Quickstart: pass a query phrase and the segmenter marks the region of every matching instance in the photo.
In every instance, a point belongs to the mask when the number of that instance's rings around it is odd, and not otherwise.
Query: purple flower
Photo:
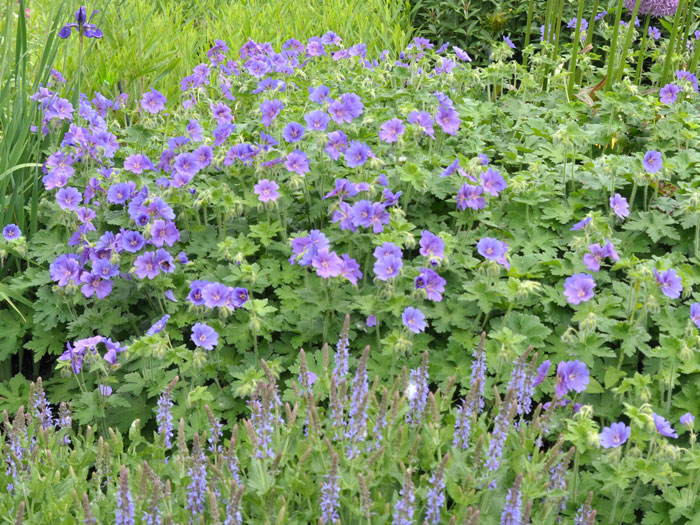
[[[146,331],[146,336],[151,336],[160,333],[165,327],[171,315],[166,314],[154,324]]]
[[[672,269],[665,271],[660,274],[655,268],[654,273],[657,282],[660,286],[663,294],[672,299],[679,298],[683,289],[681,277]]]
[[[442,291],[444,293],[446,281],[432,269],[427,269],[423,268],[420,272],[419,276],[414,281],[416,289],[422,289],[426,291],[427,297],[430,300],[438,302],[442,301]]]
[[[663,161],[660,152],[653,150],[649,150],[645,155],[643,159],[643,167],[650,173],[656,173],[661,169],[663,165]]]
[[[384,281],[397,277],[403,265],[401,258],[393,255],[390,255],[378,258],[374,265],[373,270],[379,280]]]
[[[425,320],[425,316],[420,310],[413,307],[406,307],[402,314],[402,321],[404,325],[411,331],[415,333],[423,332],[427,326]]]
[[[145,244],[145,240],[139,232],[135,231],[127,231],[122,234],[121,241],[122,246],[123,250],[131,253],[135,253],[141,250]]]
[[[336,277],[340,275],[342,267],[342,261],[338,255],[334,251],[330,251],[327,249],[319,250],[318,252],[312,259],[312,265],[316,270],[317,275],[322,278]]]
[[[403,135],[405,128],[400,118],[394,118],[385,122],[380,126],[379,139],[387,143],[395,143]]]
[[[90,297],[94,294],[99,299],[103,299],[111,293],[112,289],[112,280],[104,280],[98,275],[85,272],[81,275],[81,282],[84,283],[81,287],[81,291],[85,297]]]
[[[596,285],[592,276],[585,273],[579,273],[573,275],[565,280],[564,287],[564,294],[570,304],[577,305],[582,302],[586,302],[592,298],[594,294],[593,291]]]
[[[452,48],[458,58],[463,61],[470,62],[472,61],[471,57],[469,56],[467,52],[456,46],[452,46]]]
[[[485,200],[482,196],[483,190],[481,186],[476,186],[464,183],[459,189],[456,197],[457,207],[458,209],[465,210],[469,208],[477,210],[485,208]]]
[[[292,143],[300,141],[303,137],[305,132],[305,128],[300,124],[296,122],[289,122],[285,127],[282,134],[283,137],[287,142]]]
[[[260,110],[262,114],[262,122],[265,127],[269,127],[272,122],[280,113],[284,106],[282,102],[276,99],[264,101],[260,106]]]
[[[599,244],[593,244],[588,247],[590,253],[586,253],[583,257],[583,261],[586,266],[590,271],[597,272],[600,270],[600,264],[603,259],[609,254],[609,250],[604,247]]]
[[[309,172],[309,162],[308,158],[305,153],[299,150],[295,150],[286,156],[286,161],[285,165],[287,170],[291,172],[294,172],[304,177],[304,174]]]
[[[368,158],[373,156],[371,149],[366,144],[356,141],[352,141],[345,152],[344,157],[348,167],[353,168],[363,165],[367,160]]]
[[[338,456],[334,453],[332,458],[330,472],[325,476],[325,480],[321,486],[321,491],[320,506],[322,513],[320,520],[322,524],[329,523],[337,523],[340,517],[338,511],[340,504],[339,498],[340,496],[340,490],[337,472],[338,462]]]
[[[62,209],[67,210],[77,211],[79,203],[82,201],[82,195],[76,188],[70,187],[64,187],[59,190],[56,195],[56,201]]]
[[[219,283],[208,283],[202,290],[202,296],[204,304],[207,308],[212,308],[221,307],[225,305],[229,291],[228,287],[226,285]]]
[[[673,15],[677,10],[679,4],[679,0],[641,0],[639,6],[639,14],[644,16],[648,14],[655,17],[659,17]],[[634,10],[636,4],[636,0],[624,0],[624,4],[626,8],[630,12]]]
[[[414,523],[415,501],[414,485],[410,476],[410,469],[407,469],[404,478],[404,482],[400,490],[397,501],[394,506],[394,511],[392,525],[411,525]]]
[[[675,430],[671,427],[670,422],[661,416],[653,412],[652,416],[658,433],[663,436],[673,438],[677,438],[678,436]]]
[[[319,131],[325,131],[330,120],[327,114],[323,111],[319,110],[315,110],[305,115],[305,120],[308,128],[312,130]]]
[[[147,112],[152,114],[156,114],[163,110],[167,101],[166,97],[158,91],[152,88],[152,89],[144,94],[140,101],[141,107]]]
[[[150,281],[159,274],[160,270],[158,263],[155,256],[155,252],[149,251],[137,257],[134,263],[134,273],[139,279],[143,279],[147,277]]]
[[[97,259],[93,261],[93,267],[92,274],[96,275],[104,279],[109,279],[119,275],[119,266],[116,264],[112,264],[109,259]]]
[[[268,179],[261,179],[254,187],[254,193],[257,195],[260,202],[272,202],[276,201],[279,196],[279,185],[275,182]]]
[[[537,370],[537,374],[532,383],[533,388],[537,386],[543,382],[546,378],[548,374],[551,364],[550,360],[546,360],[538,366]]]
[[[6,241],[12,241],[17,239],[21,237],[22,233],[19,227],[15,224],[8,224],[2,229],[3,236]]]
[[[131,172],[135,174],[140,174],[146,171],[151,171],[155,169],[152,163],[146,155],[142,154],[133,154],[128,156],[125,160],[123,165],[124,169]]]
[[[455,135],[459,129],[461,121],[456,110],[452,108],[444,106],[440,106],[435,116],[435,120],[445,133],[452,135]]]
[[[75,13],[76,23],[70,23],[63,26],[58,33],[59,38],[64,39],[68,38],[72,34],[72,29],[76,29],[82,39],[83,36],[87,38],[102,38],[103,34],[101,30],[94,24],[89,23],[94,15],[98,13],[96,10],[91,13],[90,19],[87,18],[86,6],[81,6]]]
[[[696,327],[700,328],[700,303],[693,303],[690,308],[690,317],[692,321],[696,326]]]
[[[314,102],[321,104],[325,101],[328,96],[330,92],[329,88],[325,85],[321,85],[315,88],[309,87],[309,99]]]
[[[436,259],[440,260],[444,258],[445,243],[439,236],[434,234],[427,230],[423,230],[421,233],[420,246],[419,254],[432,260]]]
[[[76,255],[72,254],[65,254],[57,257],[50,265],[50,275],[52,279],[57,282],[58,286],[62,287],[67,285],[72,282],[75,283],[79,281],[81,268]]]
[[[340,273],[340,276],[344,277],[354,285],[358,285],[357,284],[358,279],[362,279],[363,275],[360,269],[359,263],[354,259],[349,256],[349,254],[344,254],[340,257],[342,258]]]
[[[555,388],[556,395],[560,397],[572,390],[579,393],[584,392],[590,380],[589,376],[589,372],[585,364],[577,359],[573,361],[563,361],[558,364],[557,369],[557,374]]]
[[[611,424],[609,427],[604,427],[600,434],[600,445],[604,448],[616,448],[625,443],[630,436],[632,430],[628,426],[620,422]]]
[[[660,39],[661,35],[661,33],[659,29],[653,26],[649,26],[648,31],[648,36],[654,40],[656,40]]]
[[[128,470],[122,465],[119,477],[119,489],[116,504],[114,525],[135,525],[134,514],[134,508],[132,498],[128,484]]]
[[[201,347],[207,350],[211,350],[218,345],[218,334],[213,328],[203,323],[196,323],[193,327],[191,339],[197,347]]]
[[[505,505],[501,514],[500,525],[521,525],[522,521],[521,513],[522,511],[522,501],[521,484],[523,475],[520,473],[514,482],[512,487],[508,491],[505,500]]]
[[[660,97],[660,101],[664,104],[672,104],[676,102],[678,93],[682,90],[680,87],[670,82],[660,89],[659,93]]]
[[[694,421],[695,419],[693,415],[689,412],[687,412],[680,417],[680,423],[687,428],[687,429],[692,430],[694,426]]]
[[[338,130],[327,134],[328,141],[324,150],[333,160],[337,160],[340,158],[340,154],[345,152],[347,149],[347,136],[342,131]]]
[[[103,384],[99,384],[98,386],[98,390],[101,396],[106,397],[110,396],[111,395],[113,391],[112,387]]]
[[[481,183],[483,190],[493,196],[498,196],[500,192],[507,188],[507,184],[504,178],[500,175],[499,171],[493,168],[489,168],[481,177],[482,183]]]
[[[369,315],[366,320],[366,326],[368,327],[372,327],[376,326],[377,322],[376,316],[374,315]]]
[[[573,225],[570,231],[578,231],[582,230],[591,222],[592,218],[593,217],[587,217]]]
[[[424,111],[414,111],[409,114],[407,118],[408,122],[417,126],[418,128],[423,130],[423,132],[434,140],[435,140],[434,134],[433,123],[434,121],[432,116],[428,112]]]
[[[515,49],[516,47],[512,41],[509,37],[509,36],[504,35],[503,37],[503,41],[512,49]]]
[[[505,261],[504,257],[507,251],[507,244],[494,238],[484,237],[477,242],[477,249],[480,255],[491,261],[496,261],[502,264],[501,261]]]
[[[171,246],[176,242],[180,240],[180,235],[174,223],[169,220],[167,222],[159,219],[154,221],[151,230],[151,236],[153,245],[160,248],[165,244]]]
[[[617,192],[614,196],[610,197],[609,203],[613,211],[619,218],[623,219],[629,216],[630,213],[628,201]]]

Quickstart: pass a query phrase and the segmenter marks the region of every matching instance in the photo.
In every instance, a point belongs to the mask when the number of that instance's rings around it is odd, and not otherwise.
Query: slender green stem
[[[687,0],[680,0],[678,8],[675,15],[673,26],[670,38],[668,42],[667,54],[665,59],[663,71],[661,79],[660,86],[664,86],[667,82],[673,59],[676,40],[678,33],[682,11],[685,7]]]
[[[573,100],[573,94],[576,75],[576,69],[578,53],[578,49],[581,32],[581,23],[583,15],[583,11],[585,0],[579,0],[578,4],[577,19],[573,44],[572,47],[570,64],[569,69],[569,76],[567,88],[568,97],[570,101]]]
[[[647,15],[646,18],[642,37],[642,41],[639,52],[636,75],[635,78],[635,85],[640,86],[641,75],[645,58],[646,58],[646,50],[648,38],[648,31],[650,23],[650,15]]]
[[[608,65],[605,86],[605,91],[610,91],[614,83],[614,73],[615,59],[617,48],[617,43],[619,31],[619,27],[622,14],[623,0],[619,0],[614,23],[612,29],[612,33],[611,42],[607,57]]]
[[[529,0],[528,12],[527,17],[526,28],[526,32],[524,44],[523,49],[527,48],[530,42],[531,27],[534,8],[534,0]],[[527,66],[527,54],[523,51],[523,66]]]
[[[617,81],[621,81],[626,64],[627,53],[629,49],[635,29],[634,21],[636,20],[641,0],[636,0],[634,8],[627,29],[626,37],[624,43],[621,55],[620,56],[620,63],[616,78]]]

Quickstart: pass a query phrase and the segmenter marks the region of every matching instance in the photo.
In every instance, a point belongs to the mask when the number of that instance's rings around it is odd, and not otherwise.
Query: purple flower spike
[[[679,298],[683,289],[681,277],[672,269],[660,273],[654,268],[654,273],[657,282],[661,287],[663,294],[672,299]]]
[[[564,287],[564,294],[570,304],[577,305],[582,302],[586,302],[592,298],[594,294],[593,290],[596,285],[592,276],[585,273],[578,273],[580,274],[575,274],[565,280]]]
[[[626,442],[630,436],[632,429],[623,423],[619,422],[611,424],[609,427],[605,427],[600,434],[600,445],[604,448],[617,448]]]

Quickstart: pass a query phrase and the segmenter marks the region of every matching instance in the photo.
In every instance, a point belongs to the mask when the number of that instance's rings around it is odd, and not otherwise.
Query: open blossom
[[[643,166],[647,172],[652,173],[656,173],[662,168],[663,164],[661,153],[655,150],[649,150],[645,155],[643,159]]]
[[[611,424],[609,427],[604,427],[600,434],[600,445],[604,448],[616,448],[625,443],[630,436],[632,429],[623,423],[619,422]]]
[[[13,224],[8,224],[2,229],[3,236],[6,241],[10,241],[15,240],[21,237],[22,233],[20,229],[17,225]]]
[[[379,139],[387,143],[395,143],[403,135],[405,128],[401,120],[402,119],[394,118],[385,122],[380,126]]]
[[[678,436],[676,432],[671,425],[670,422],[661,416],[653,412],[652,416],[657,430],[659,434],[666,437],[677,438]]]
[[[420,310],[413,307],[407,307],[403,312],[402,317],[402,321],[404,325],[411,331],[415,333],[423,332],[427,326],[425,320],[425,316]]]
[[[441,106],[435,115],[435,121],[442,128],[444,132],[454,136],[459,129],[461,122],[457,111],[449,107]]]
[[[501,176],[499,171],[493,168],[488,168],[486,172],[481,175],[481,185],[484,191],[485,192],[493,196],[498,196],[500,192],[507,188],[507,184],[504,178]]]
[[[682,90],[680,87],[670,82],[660,89],[659,93],[660,97],[660,101],[664,104],[672,104],[676,102],[678,93]]]
[[[309,171],[309,162],[308,158],[305,153],[299,150],[295,150],[286,156],[286,161],[285,166],[288,171],[297,173],[297,174],[302,176]]]
[[[573,275],[565,280],[564,287],[564,294],[570,304],[577,305],[582,302],[586,302],[592,298],[594,294],[593,290],[596,285],[591,275],[584,273],[579,273]]]
[[[616,262],[620,259],[616,252],[613,245],[607,240],[605,245],[601,246],[601,244],[595,244],[589,245],[589,252],[584,255],[583,262],[590,271],[597,272],[600,270],[600,265],[603,259],[609,257]]]
[[[312,259],[312,265],[316,270],[317,276],[324,278],[336,277],[340,275],[342,268],[342,260],[334,251],[330,251],[327,249],[319,250],[318,252]]]
[[[300,141],[303,137],[305,132],[305,128],[300,124],[296,122],[289,122],[283,130],[282,135],[286,142],[292,143]]]
[[[613,211],[619,218],[623,219],[629,216],[630,213],[628,201],[617,192],[614,196],[610,197],[609,203]]]
[[[344,154],[345,160],[348,167],[353,168],[363,165],[367,160],[369,158],[373,156],[371,149],[366,144],[356,141],[350,142],[350,144]]]
[[[458,209],[465,210],[468,208],[479,210],[485,208],[485,200],[482,196],[483,192],[483,188],[481,186],[477,186],[465,183],[459,189],[456,197],[457,207]]]
[[[195,345],[203,348],[206,350],[212,350],[218,343],[218,334],[213,328],[203,323],[196,323],[193,328],[191,338]]]
[[[657,282],[661,287],[662,293],[668,297],[674,299],[679,298],[683,289],[681,277],[672,269],[660,273],[654,268],[654,274]]]
[[[260,202],[272,202],[276,201],[279,196],[279,185],[275,182],[268,179],[261,179],[254,187],[254,193],[257,195]]]
[[[589,372],[585,364],[577,359],[573,361],[564,361],[559,363],[557,367],[557,374],[555,388],[555,393],[560,397],[572,390],[579,393],[584,392],[590,380],[589,376]]]
[[[167,99],[163,94],[156,90],[152,88],[151,90],[146,92],[140,100],[141,106],[147,112],[152,114],[156,114],[163,110],[165,106]]]
[[[690,317],[692,321],[696,326],[696,327],[700,328],[700,303],[693,303],[690,308]]]
[[[505,257],[508,248],[507,244],[494,238],[484,237],[477,242],[477,249],[479,254],[489,260],[494,261],[508,268],[509,265]]]
[[[419,254],[430,259],[436,259],[440,260],[444,258],[445,243],[439,236],[434,234],[427,230],[423,230],[421,233],[420,246]]]
[[[591,217],[587,217],[573,225],[570,231],[579,231],[584,230],[587,225],[591,222],[592,218]]]

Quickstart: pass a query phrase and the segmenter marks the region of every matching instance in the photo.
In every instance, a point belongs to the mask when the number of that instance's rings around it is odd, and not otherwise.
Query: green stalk
[[[595,27],[595,17],[596,17],[599,5],[599,0],[595,0],[589,24],[587,31],[587,36],[584,48],[585,47],[592,43],[593,36]]]
[[[623,4],[623,0],[619,0],[612,32],[612,38],[607,58],[608,64],[605,86],[604,87],[605,91],[610,91],[614,83],[614,72],[615,58],[617,46],[617,42],[619,31],[619,24],[621,19]]]
[[[532,19],[534,7],[534,0],[529,0],[529,4],[527,18],[525,39],[523,49],[527,48],[530,42],[531,28]],[[523,51],[523,66],[527,66],[527,56]]]
[[[687,0],[680,0],[678,8],[675,15],[672,31],[668,44],[668,48],[660,84],[661,88],[667,83],[668,77],[673,60],[676,39],[678,34],[678,30],[680,25],[681,13],[685,6]]]
[[[571,58],[569,70],[569,76],[567,89],[568,97],[570,101],[573,99],[573,94],[576,72],[576,67],[578,51],[578,47],[580,38],[581,22],[583,14],[584,0],[579,0],[578,4],[577,19],[575,31],[575,35],[571,53]]]
[[[552,11],[554,0],[547,0],[545,20],[543,38],[543,42],[549,43],[550,37],[550,28],[552,17]]]
[[[635,30],[634,27],[634,23],[637,17],[641,0],[636,0],[634,9],[633,10],[628,27],[626,36],[622,52],[620,56],[620,64],[616,78],[617,81],[621,81],[624,71],[626,63],[626,58],[628,50],[632,40],[632,36]]]
[[[640,47],[637,68],[635,79],[635,85],[639,86],[641,79],[641,73],[643,68],[643,64],[646,57],[646,51],[648,36],[648,31],[650,23],[650,15],[647,15],[646,17],[642,39],[642,43]]]

